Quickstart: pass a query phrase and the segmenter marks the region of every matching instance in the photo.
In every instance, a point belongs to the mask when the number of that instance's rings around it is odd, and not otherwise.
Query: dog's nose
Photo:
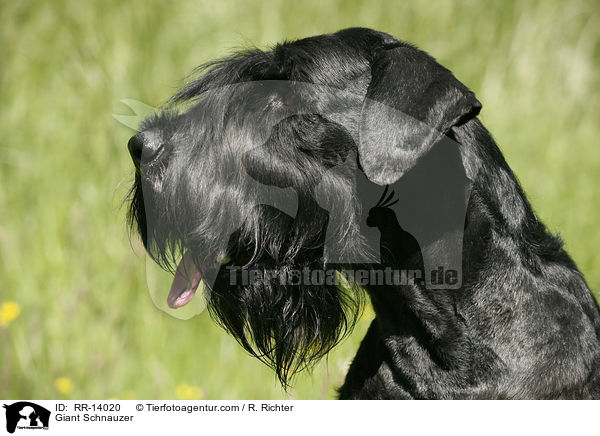
[[[142,163],[146,163],[152,161],[156,156],[162,147],[162,144],[160,136],[157,131],[143,131],[133,136],[128,143],[128,148],[133,161],[137,168]]]

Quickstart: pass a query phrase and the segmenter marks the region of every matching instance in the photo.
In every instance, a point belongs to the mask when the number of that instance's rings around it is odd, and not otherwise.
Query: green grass
[[[120,99],[133,98],[154,106],[165,100],[194,66],[241,46],[268,47],[276,42],[359,25],[385,30],[430,52],[475,91],[483,105],[481,117],[496,138],[538,213],[553,231],[560,230],[567,247],[596,293],[600,291],[600,232],[596,229],[600,213],[599,81],[600,37],[600,5],[590,1],[419,2],[317,1],[299,2],[273,1],[241,2],[158,1],[48,2],[18,1],[0,2],[0,302],[16,301],[22,312],[10,325],[0,328],[0,396],[6,398],[175,398],[178,384],[201,387],[205,398],[332,398],[373,314],[368,311],[353,334],[310,374],[302,374],[287,394],[279,388],[271,371],[242,352],[237,343],[214,325],[205,313],[183,322],[155,308],[146,287],[145,258],[137,240],[129,241],[121,202],[132,179],[132,169],[125,145],[133,131],[113,120],[112,114],[130,114]],[[54,382],[66,376],[73,384],[72,392],[60,394]]]

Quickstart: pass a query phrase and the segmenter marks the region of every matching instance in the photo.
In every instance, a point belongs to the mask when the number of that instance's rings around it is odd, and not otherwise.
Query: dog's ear
[[[476,116],[481,108],[481,104],[467,87],[457,80],[450,71],[440,65],[429,55],[409,45],[396,40],[398,42],[377,49],[371,60],[371,79],[362,108],[360,125],[359,158],[362,169],[370,180],[381,185],[394,183],[407,171],[451,128],[461,124]]]

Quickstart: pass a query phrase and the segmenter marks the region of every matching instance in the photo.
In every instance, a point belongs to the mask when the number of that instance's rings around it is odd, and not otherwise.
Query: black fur
[[[416,280],[404,284],[370,283],[365,288],[377,314],[339,391],[343,398],[600,398],[600,317],[598,307],[583,278],[557,238],[549,234],[533,212],[518,183],[490,135],[476,117],[482,107],[472,92],[427,54],[386,34],[366,29],[348,29],[335,33],[284,43],[270,51],[250,50],[203,66],[197,78],[176,94],[161,114],[146,120],[128,145],[137,169],[130,200],[130,220],[139,232],[150,255],[165,268],[175,270],[174,260],[188,252],[208,286],[207,297],[210,313],[249,351],[273,367],[284,386],[293,374],[326,354],[352,327],[362,304],[361,290],[351,284],[287,282],[263,274],[269,271],[328,271],[359,267],[378,272],[387,267],[417,271]],[[438,241],[454,241],[462,268],[456,286],[431,287],[431,258],[446,260]],[[401,213],[415,213],[421,221],[434,220],[434,230],[412,236]],[[249,271],[260,272],[262,278],[245,285],[231,279]],[[381,232],[377,254],[369,243],[368,228]],[[437,213],[430,204],[445,204],[445,212],[455,207],[455,215]]]

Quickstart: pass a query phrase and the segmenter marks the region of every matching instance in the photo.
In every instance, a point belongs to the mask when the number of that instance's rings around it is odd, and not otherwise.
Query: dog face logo
[[[51,412],[43,407],[31,402],[22,401],[7,405],[2,405],[6,410],[6,428],[9,433],[14,433],[16,429],[48,429],[50,416]]]

